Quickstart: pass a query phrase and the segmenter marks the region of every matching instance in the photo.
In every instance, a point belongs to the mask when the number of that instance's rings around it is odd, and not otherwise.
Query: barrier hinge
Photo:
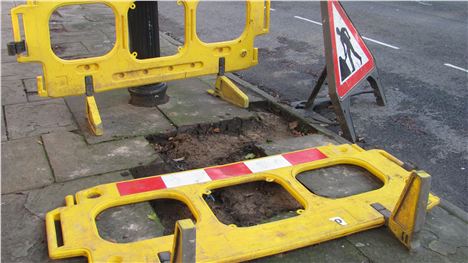
[[[26,51],[26,45],[25,40],[22,40],[18,42],[11,42],[7,43],[7,47],[8,53],[9,56],[13,56],[24,52]]]
[[[379,203],[374,203],[370,205],[381,214],[384,216],[385,221],[385,225],[389,224],[388,223],[389,217],[390,219],[391,212],[381,204]]]
[[[90,128],[93,133],[94,134],[98,136],[102,135],[103,133],[102,121],[100,115],[94,95],[94,88],[93,77],[90,75],[86,76],[85,77],[85,88],[86,98],[85,97],[86,104],[86,108],[88,123]]]
[[[93,80],[92,76],[85,76],[85,90],[86,96],[93,96],[94,94],[94,89]]]
[[[218,76],[224,76],[225,72],[225,59],[226,58],[223,57],[219,58],[219,63]]]

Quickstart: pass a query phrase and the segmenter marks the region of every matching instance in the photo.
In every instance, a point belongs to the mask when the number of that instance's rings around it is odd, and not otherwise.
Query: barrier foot
[[[388,220],[388,226],[390,230],[400,242],[404,244],[409,250],[413,250],[419,247],[420,244],[418,236],[425,222],[426,214],[428,207],[428,203],[431,179],[429,174],[423,171],[416,171],[411,174],[406,183],[406,185],[395,207]]]
[[[91,130],[94,135],[99,136],[103,135],[103,127],[101,119],[97,105],[94,96],[86,96],[86,106],[87,118],[90,130]]]
[[[170,262],[173,263],[196,263],[196,229],[194,224],[191,219],[184,219],[176,222],[175,229],[173,245]]]
[[[98,136],[103,135],[103,130],[102,123],[98,108],[94,96],[94,90],[93,77],[90,75],[86,76],[85,77],[85,82],[86,104],[86,111],[87,115],[88,125],[93,134]]]
[[[207,92],[212,95],[220,98],[226,101],[242,108],[248,108],[249,104],[249,100],[247,95],[240,90],[230,79],[225,76],[218,76],[216,80],[215,89],[209,89]]]

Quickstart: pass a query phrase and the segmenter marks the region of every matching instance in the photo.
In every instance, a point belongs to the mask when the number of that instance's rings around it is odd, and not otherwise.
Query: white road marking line
[[[417,3],[418,3],[425,6],[432,6],[432,4],[421,1],[417,1]]]
[[[444,63],[444,65],[455,69],[463,71],[468,73],[468,69],[466,69],[453,65],[448,63]]]
[[[314,24],[322,26],[322,23],[315,21],[302,17],[298,16],[294,16],[295,18],[309,22],[310,22]]]
[[[399,50],[400,48],[383,42],[366,37],[362,36],[362,38],[375,43],[378,44],[388,47],[392,48],[393,49]],[[293,16],[296,18],[302,20],[318,25],[322,26],[322,23],[312,20],[299,16]]]
[[[378,44],[394,49],[399,50],[400,48],[386,43],[376,40],[363,36],[362,37],[362,38],[375,43]]]
[[[270,11],[276,11],[276,9],[270,8]]]

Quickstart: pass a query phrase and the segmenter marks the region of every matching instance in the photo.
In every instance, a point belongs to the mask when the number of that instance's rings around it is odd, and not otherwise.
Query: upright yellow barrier
[[[224,42],[206,43],[198,38],[196,25],[198,0],[178,0],[176,4],[183,5],[185,12],[185,42],[175,55],[164,57],[145,59],[139,60],[135,52],[131,53],[129,47],[128,11],[137,7],[133,1],[66,0],[54,1],[29,0],[26,4],[12,9],[11,13],[15,45],[12,50],[16,52],[18,62],[38,62],[42,64],[43,76],[37,76],[37,83],[39,96],[60,97],[86,94],[92,97],[94,92],[101,92],[121,88],[127,88],[155,83],[219,73],[221,67],[225,71],[235,71],[248,68],[258,63],[258,49],[254,47],[254,40],[259,35],[267,33],[269,29],[270,0],[246,0],[246,21],[243,33],[236,39]],[[102,56],[71,60],[65,60],[58,57],[51,48],[49,25],[50,15],[57,9],[67,5],[90,4],[101,3],[110,7],[115,14],[115,45],[110,52]],[[232,85],[224,85],[217,87],[216,95],[238,99],[231,102],[244,107],[248,104],[248,98],[240,90],[233,88],[229,90]],[[97,107],[88,107],[88,119],[97,120]],[[25,39],[21,39],[18,15],[22,16]],[[92,88],[87,90],[85,86],[85,77],[91,77]],[[90,122],[92,129],[99,132],[99,123]],[[234,98],[231,93],[237,94]]]

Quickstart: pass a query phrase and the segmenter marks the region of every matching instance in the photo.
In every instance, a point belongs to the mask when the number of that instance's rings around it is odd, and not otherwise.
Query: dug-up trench
[[[166,164],[149,165],[135,168],[130,170],[133,177],[138,178],[167,173],[225,164],[265,156],[264,151],[255,145],[270,143],[283,139],[307,135],[316,132],[313,128],[298,121],[288,121],[281,117],[269,112],[259,111],[256,118],[248,120],[237,119],[227,122],[195,127],[175,135],[151,136],[147,137]],[[220,222],[227,225],[235,225],[239,227],[246,227],[296,216],[298,210],[304,208],[279,184],[261,181],[212,190],[210,195],[203,196],[207,203]],[[187,206],[180,201],[169,199],[148,201],[152,210],[142,222],[150,224],[145,227],[150,229],[155,223],[161,230],[150,232],[143,236],[132,235],[132,233],[122,233],[128,230],[131,232],[132,227],[127,221],[116,227],[122,231],[101,231],[100,225],[105,228],[106,220],[113,220],[110,214],[122,212],[122,207],[107,209],[98,216],[96,220],[99,232],[103,238],[111,241],[125,243],[160,236],[173,234],[175,221],[187,218],[195,219]],[[371,189],[378,189],[378,183],[371,182]],[[369,182],[369,176],[365,176]],[[334,173],[338,172],[335,167]]]

